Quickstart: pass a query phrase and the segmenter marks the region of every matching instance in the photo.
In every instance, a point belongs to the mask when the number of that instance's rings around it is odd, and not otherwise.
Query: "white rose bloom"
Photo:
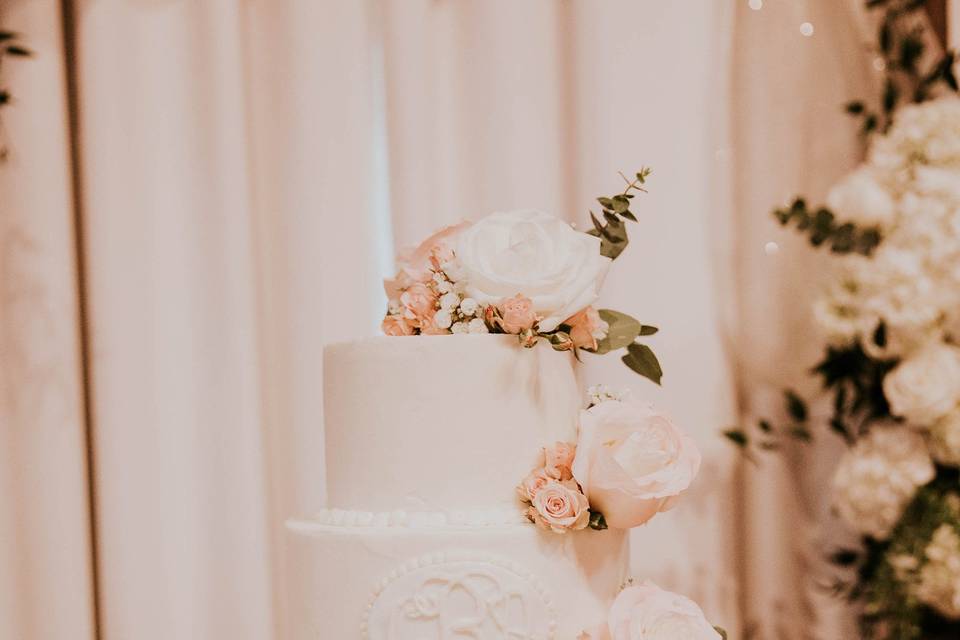
[[[956,620],[960,619],[960,536],[950,524],[942,524],[937,528],[924,552],[927,561],[920,571],[918,581],[913,591],[917,598],[949,619]]]
[[[460,302],[460,298],[458,294],[451,291],[441,296],[439,301],[441,309],[450,310],[455,309]]]
[[[467,297],[463,299],[460,303],[459,307],[460,311],[463,315],[469,316],[475,314],[479,306],[477,302],[472,298]]]
[[[434,317],[434,323],[438,328],[443,329],[451,328],[452,318],[450,311],[442,308],[441,310],[437,311]]]
[[[886,539],[919,487],[934,479],[935,469],[922,435],[908,428],[897,427],[875,427],[843,455],[834,478],[834,506],[847,523],[859,533],[869,535],[878,540]]]
[[[475,318],[470,320],[468,326],[469,333],[475,334],[479,334],[488,333],[489,331],[483,319]]]
[[[941,343],[932,343],[900,363],[883,381],[883,390],[894,415],[902,417],[919,426],[929,426],[956,408],[960,399],[960,349]]]
[[[649,581],[624,589],[616,598],[608,614],[608,628],[610,640],[720,640],[721,636],[706,619],[700,607],[688,598],[662,589]]]
[[[928,442],[931,454],[936,461],[944,465],[960,467],[960,408],[937,421],[930,429],[928,436]]]
[[[864,165],[849,174],[831,189],[827,197],[827,205],[841,222],[851,222],[859,226],[868,227],[876,226],[885,227],[893,222],[895,215],[895,205],[888,189],[878,182],[877,177],[868,165]]]
[[[533,210],[492,214],[472,225],[459,235],[456,254],[463,270],[467,295],[482,305],[498,304],[502,299],[521,294],[532,300],[535,312],[541,317],[540,330],[551,332],[563,321],[594,302],[610,263],[609,259],[600,255],[600,239],[575,230],[566,223],[550,215]]]
[[[463,322],[457,322],[452,325],[450,329],[452,334],[464,334],[469,332],[469,328],[467,323]]]

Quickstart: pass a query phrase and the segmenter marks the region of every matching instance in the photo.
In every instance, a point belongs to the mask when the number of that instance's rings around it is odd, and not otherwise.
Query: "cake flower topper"
[[[627,185],[621,194],[598,198],[602,218],[590,211],[593,227],[585,233],[550,215],[533,210],[494,213],[473,223],[465,222],[439,230],[414,249],[399,255],[397,274],[384,282],[389,306],[381,328],[390,336],[499,333],[516,335],[521,345],[530,348],[543,338],[556,350],[602,354],[625,349],[622,361],[634,371],[658,384],[663,372],[652,350],[637,339],[657,333],[657,328],[643,324],[625,313],[593,307],[610,264],[628,245],[626,221],[638,221],[630,209],[635,192],[642,192],[651,170],[644,168],[632,180],[622,175]]]

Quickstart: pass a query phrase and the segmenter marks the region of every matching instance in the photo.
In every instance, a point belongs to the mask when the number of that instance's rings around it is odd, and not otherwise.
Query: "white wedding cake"
[[[603,387],[592,388],[585,403],[573,366],[583,353],[619,353],[629,368],[659,384],[660,364],[642,338],[658,331],[623,313],[592,307],[610,264],[628,244],[624,220],[636,221],[629,202],[650,172],[643,170],[620,195],[601,199],[604,223],[593,215],[594,228],[585,233],[554,217],[535,211],[501,213],[441,230],[401,257],[397,276],[385,283],[389,303],[381,337],[328,346],[323,356],[328,506],[313,518],[288,522],[289,626],[293,640],[715,640],[720,637],[693,602],[648,583],[627,586],[628,530],[671,508],[699,471],[700,455],[694,443],[667,416]]]
[[[628,562],[626,531],[585,529],[558,536],[531,525],[518,506],[516,485],[534,467],[543,443],[574,439],[581,395],[574,374],[572,356],[543,346],[521,349],[514,335],[465,335],[459,336],[380,337],[326,348],[324,386],[329,506],[317,518],[290,522],[288,569],[292,573],[291,620],[295,639],[419,640],[429,638],[575,638],[580,631],[603,618],[625,579]]]

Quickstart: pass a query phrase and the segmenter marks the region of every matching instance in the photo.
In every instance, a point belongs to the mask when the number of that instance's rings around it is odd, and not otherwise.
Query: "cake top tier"
[[[444,511],[494,508],[516,504],[516,482],[529,472],[544,444],[574,438],[581,398],[570,353],[551,350],[545,343],[529,349],[519,347],[516,336],[504,335],[423,336],[381,337],[327,346],[324,355],[324,390],[329,506],[374,511]]]

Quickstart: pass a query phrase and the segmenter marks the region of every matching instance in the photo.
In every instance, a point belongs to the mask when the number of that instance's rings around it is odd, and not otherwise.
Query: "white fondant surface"
[[[475,638],[479,640],[565,640],[604,620],[609,606],[625,578],[628,565],[628,540],[624,531],[581,531],[560,535],[541,531],[528,524],[472,528],[456,527],[423,529],[406,527],[332,526],[310,521],[288,522],[287,565],[290,573],[288,612],[292,640],[403,640]]]
[[[329,506],[368,511],[443,511],[451,509],[507,506],[516,503],[515,487],[533,467],[538,453],[545,444],[575,438],[577,412],[583,400],[574,375],[572,356],[541,344],[531,349],[522,348],[514,335],[447,335],[443,336],[381,337],[327,346],[324,355],[324,394]]]

